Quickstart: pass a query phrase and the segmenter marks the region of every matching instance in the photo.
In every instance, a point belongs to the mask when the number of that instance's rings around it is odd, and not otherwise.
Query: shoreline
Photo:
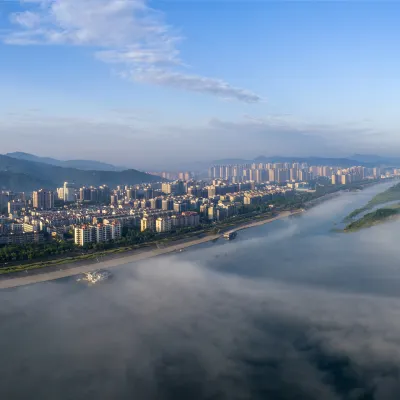
[[[70,277],[93,271],[100,269],[109,269],[127,264],[145,260],[155,257],[180,251],[193,246],[223,238],[223,233],[219,233],[201,238],[190,240],[177,244],[172,244],[163,248],[152,249],[148,249],[140,251],[135,250],[129,255],[122,253],[121,257],[112,257],[96,263],[81,265],[77,263],[71,263],[71,266],[63,265],[64,268],[54,271],[43,272],[25,276],[8,276],[0,278],[0,289],[6,289],[59,279]],[[300,214],[304,211],[300,210],[295,212],[285,211],[280,212],[277,216],[273,217],[246,223],[229,229],[230,233],[259,226],[294,215]]]

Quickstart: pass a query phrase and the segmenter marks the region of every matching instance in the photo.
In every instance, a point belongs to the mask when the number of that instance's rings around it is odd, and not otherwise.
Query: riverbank
[[[101,261],[89,264],[81,262],[77,263],[63,264],[62,267],[56,270],[49,270],[51,267],[40,269],[42,270],[27,271],[25,276],[11,274],[0,277],[0,289],[4,289],[27,285],[69,277],[93,271],[99,269],[107,269],[135,262],[146,260],[155,257],[182,251],[187,248],[208,242],[220,239],[224,235],[220,234],[209,235],[201,238],[191,239],[178,243],[168,245],[163,248],[135,250],[129,252],[116,255],[104,256]],[[274,217],[261,219],[256,221],[244,223],[230,229],[230,231],[238,231],[262,225],[284,218],[301,213],[302,210],[293,212],[285,211]]]

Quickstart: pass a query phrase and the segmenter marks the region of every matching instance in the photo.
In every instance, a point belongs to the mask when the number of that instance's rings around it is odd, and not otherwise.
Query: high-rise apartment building
[[[110,196],[110,203],[113,205],[119,204],[118,203],[119,198],[117,194],[114,194]]]
[[[264,169],[257,169],[255,174],[255,178],[254,180],[258,183],[264,182],[269,180],[268,177],[268,171]]]
[[[33,192],[33,207],[39,209],[50,209],[54,208],[54,194],[52,191],[48,191],[41,189],[41,190]]]
[[[191,179],[192,175],[192,173],[188,171],[184,172],[179,172],[178,174],[178,178],[179,180],[188,181]]]
[[[174,181],[176,182],[168,183],[163,183],[162,186],[162,192],[166,194],[171,194],[176,195],[185,194],[187,189],[186,184],[182,181]]]
[[[298,168],[296,168],[294,167],[289,170],[290,172],[290,179],[291,181],[295,181],[298,180]]]
[[[301,182],[306,182],[312,179],[312,173],[310,172],[306,169],[303,169],[298,171],[298,180],[303,181]]]
[[[83,187],[79,189],[79,200],[82,201],[91,201],[91,188],[89,188]]]
[[[96,233],[95,227],[93,226],[85,225],[81,227],[76,227],[74,231],[75,243],[76,245],[83,246],[87,243],[90,243],[95,241]]]
[[[104,224],[100,223],[96,225],[85,225],[80,227],[76,227],[74,231],[75,235],[75,244],[83,247],[86,243],[90,243],[97,242],[95,243],[105,242],[121,238],[121,225],[119,221],[114,221],[109,224]]]
[[[56,189],[57,197],[59,200],[64,200],[64,188],[62,187],[60,188],[58,188]]]
[[[268,169],[268,179],[270,182],[274,182],[276,181],[275,174],[275,170],[271,168],[272,169]]]
[[[349,174],[345,174],[340,176],[341,180],[341,184],[344,185],[345,185],[351,182],[351,176]]]
[[[17,213],[21,212],[24,207],[25,209],[25,202],[22,201],[12,200],[8,202],[8,213],[11,214]]]
[[[167,198],[169,199],[163,199],[162,202],[162,209],[165,210],[173,210],[174,206],[174,200],[171,198]]]
[[[64,202],[74,202],[76,199],[76,195],[75,197],[76,191],[76,187],[74,183],[64,182],[63,191],[63,198]]]
[[[148,216],[141,219],[141,230],[142,232],[147,230],[151,231],[155,231],[156,225],[156,218],[153,216]]]
[[[172,230],[173,225],[172,218],[168,216],[164,217],[161,217],[157,218],[155,228],[156,232],[161,233],[168,232]]]
[[[276,181],[280,183],[283,183],[289,180],[289,170],[285,169],[279,169],[278,168],[277,173]]]
[[[373,176],[374,178],[378,178],[382,175],[381,174],[380,168],[376,168],[378,167],[374,168],[373,169]]]

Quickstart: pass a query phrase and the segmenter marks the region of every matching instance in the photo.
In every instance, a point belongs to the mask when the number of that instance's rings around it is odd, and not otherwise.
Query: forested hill
[[[49,157],[43,157],[37,156],[33,154],[22,152],[14,152],[5,154],[6,156],[22,160],[43,163],[61,167],[66,168],[72,168],[84,170],[114,171],[122,171],[128,168],[117,167],[111,164],[93,160],[68,160],[64,161]]]
[[[162,181],[160,177],[155,176],[133,169],[122,171],[100,171],[94,170],[88,171],[71,168],[65,168],[42,163],[16,159],[8,156],[0,155],[0,190],[28,191],[37,188],[43,187],[48,189],[52,189],[62,186],[63,182],[67,181],[74,182],[79,186],[88,185],[98,186],[104,184],[113,187],[117,185]]]

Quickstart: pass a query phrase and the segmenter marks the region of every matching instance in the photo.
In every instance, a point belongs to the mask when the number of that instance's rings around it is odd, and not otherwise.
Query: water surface
[[[89,287],[71,278],[0,291],[0,399],[13,399],[329,399],[397,399],[400,392],[400,252],[398,242],[399,223],[395,222],[349,234],[332,232],[349,212],[365,204],[375,194],[390,184],[355,193],[346,193],[322,204],[301,216],[279,221],[239,232],[236,240],[204,244],[176,255],[162,257],[113,269],[114,278],[108,283]]]

